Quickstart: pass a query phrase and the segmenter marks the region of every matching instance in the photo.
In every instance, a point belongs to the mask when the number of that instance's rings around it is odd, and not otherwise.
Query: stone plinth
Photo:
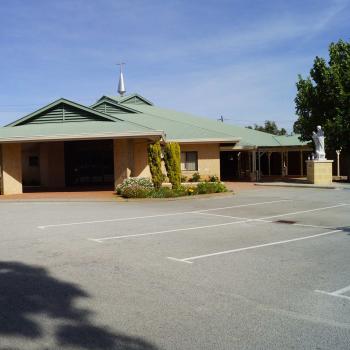
[[[308,160],[306,161],[307,167],[307,178],[308,182],[313,184],[320,185],[328,185],[332,183],[332,166],[333,160]]]

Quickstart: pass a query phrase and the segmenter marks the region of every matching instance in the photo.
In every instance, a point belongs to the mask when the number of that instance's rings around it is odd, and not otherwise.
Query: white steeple
[[[118,92],[122,98],[125,93],[126,91],[125,87],[123,74],[122,69],[123,65],[125,65],[125,63],[120,63],[118,64],[120,67],[120,72],[118,88]]]

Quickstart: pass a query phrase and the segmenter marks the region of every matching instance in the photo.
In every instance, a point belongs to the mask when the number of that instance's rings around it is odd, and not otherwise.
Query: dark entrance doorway
[[[113,185],[114,177],[113,144],[113,140],[101,140],[97,141],[75,141],[65,142],[65,163],[66,185],[69,186],[97,186],[110,187]]]
[[[239,172],[238,171],[238,163],[237,152],[226,151],[222,151],[221,153],[220,151],[220,168],[221,180],[226,181],[235,180],[233,179],[238,179]]]
[[[250,176],[250,158],[248,152],[240,151],[220,151],[220,166],[221,178],[223,181],[242,180],[248,180]]]

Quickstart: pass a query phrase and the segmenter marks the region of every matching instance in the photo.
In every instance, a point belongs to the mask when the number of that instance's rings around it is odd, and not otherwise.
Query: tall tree
[[[280,130],[277,126],[276,122],[268,120],[266,120],[263,126],[260,126],[256,124],[254,124],[254,127],[250,126],[247,127],[247,128],[256,130],[269,133],[275,135],[286,135],[287,133],[286,129],[282,128]]]
[[[150,170],[152,177],[152,181],[155,188],[158,189],[161,187],[165,177],[162,171],[162,157],[161,146],[159,142],[160,141],[157,142],[149,145],[148,148],[148,162],[150,169]]]
[[[301,134],[301,140],[310,142],[312,134],[318,124],[324,128],[326,136],[326,151],[332,151],[342,148],[349,158],[350,150],[350,43],[340,40],[338,42],[329,44],[329,59],[328,63],[324,58],[316,57],[314,61],[313,66],[308,77],[304,79],[299,74],[297,85],[297,94],[295,99],[296,111],[298,118],[294,125],[294,132]],[[348,175],[350,175],[350,168],[348,165]]]
[[[167,171],[167,175],[171,184],[173,189],[178,189],[181,185],[181,153],[179,144],[175,142],[171,142],[165,144],[164,151],[164,158],[165,166]]]

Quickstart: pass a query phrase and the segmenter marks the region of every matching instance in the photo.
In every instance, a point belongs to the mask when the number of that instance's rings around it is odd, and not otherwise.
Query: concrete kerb
[[[337,186],[327,186],[308,184],[301,184],[283,183],[257,183],[253,184],[256,186],[275,187],[284,187],[303,188],[323,189],[334,189],[332,190],[339,189],[346,189],[345,187]]]
[[[233,196],[235,194],[232,190],[227,192],[186,196],[165,198],[124,198],[119,195],[115,195],[108,200],[104,199],[97,199],[89,198],[83,199],[76,198],[72,199],[64,198],[59,198],[51,197],[53,198],[33,199],[12,199],[1,198],[0,203],[17,203],[48,203],[52,202],[73,203],[95,203],[107,203],[116,202],[120,203],[131,202],[159,201],[165,201],[188,200],[194,199],[217,198]]]
[[[127,202],[134,202],[155,201],[173,201],[184,200],[199,199],[212,198],[216,198],[227,197],[235,195],[235,191],[229,191],[225,192],[218,193],[204,194],[192,195],[176,197],[162,198],[124,198],[120,196],[119,195],[120,201]]]

